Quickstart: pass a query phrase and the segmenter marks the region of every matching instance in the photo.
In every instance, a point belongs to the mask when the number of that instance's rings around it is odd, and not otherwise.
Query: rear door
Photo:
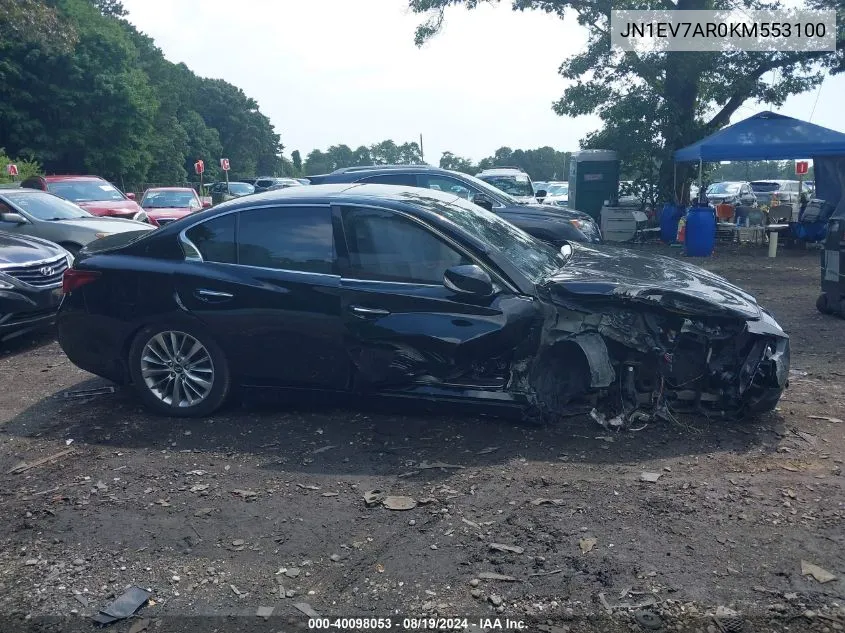
[[[342,344],[340,313],[340,278],[336,271],[331,210],[329,206],[264,206],[218,216],[184,231],[184,239],[198,250],[202,260],[187,261],[176,276],[179,299],[188,310],[204,322],[218,341],[225,342],[225,349],[237,372],[250,384],[339,389],[347,385],[349,366]]]
[[[336,221],[342,222],[345,239],[338,250],[341,276],[341,304],[345,346],[355,368],[355,384],[360,388],[385,388],[423,384],[498,389],[505,386],[514,349],[526,336],[536,314],[535,302],[500,288],[490,297],[457,294],[442,285],[445,269],[462,264],[477,263],[468,252],[424,223],[397,211],[367,207],[349,206],[335,208]]]

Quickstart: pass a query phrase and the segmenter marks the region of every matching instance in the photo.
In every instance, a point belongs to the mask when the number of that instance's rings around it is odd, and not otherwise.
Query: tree
[[[817,52],[723,52],[711,53],[663,52],[640,54],[610,48],[609,14],[611,9],[648,9],[681,10],[738,7],[745,10],[770,7],[781,8],[781,2],[757,0],[568,0],[513,0],[513,10],[538,9],[562,18],[573,13],[589,35],[586,49],[563,62],[560,73],[573,82],[553,108],[559,115],[574,116],[595,113],[603,120],[604,128],[583,141],[584,147],[594,147],[599,143],[618,151],[623,161],[658,171],[661,190],[667,196],[682,196],[681,185],[692,172],[688,165],[678,164],[678,189],[673,184],[674,151],[724,126],[741,105],[751,99],[776,106],[782,104],[788,96],[809,90],[819,85],[826,71],[843,71],[843,26],[838,29],[839,50],[835,53]],[[429,18],[417,29],[416,41],[419,46],[441,29],[447,7],[458,4],[472,10],[480,0],[408,0],[413,12],[429,14]],[[812,0],[816,6],[843,10],[842,0]],[[777,81],[766,81],[765,75],[777,71]]]
[[[303,165],[301,155],[299,150],[294,150],[291,155],[292,164],[294,172],[294,175],[301,175],[303,172]]]
[[[5,40],[26,43],[34,43],[52,50],[69,51],[76,42],[76,32],[62,21],[56,8],[43,0],[0,0],[0,44]],[[4,46],[0,45],[1,54]]]
[[[21,157],[13,158],[9,157],[1,147],[0,149],[0,183],[5,183],[12,182],[12,178],[6,174],[6,166],[10,164],[15,164],[18,169],[18,175],[15,179],[19,182],[29,177],[43,173],[41,165],[36,161],[29,160]]]
[[[470,159],[458,156],[449,151],[447,151],[442,154],[439,164],[440,168],[461,172],[472,175],[477,174],[477,168]]]

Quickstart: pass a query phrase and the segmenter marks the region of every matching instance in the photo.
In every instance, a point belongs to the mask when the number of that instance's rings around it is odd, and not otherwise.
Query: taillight
[[[69,268],[63,273],[62,284],[62,290],[63,294],[68,294],[77,289],[96,280],[100,276],[100,272]]]

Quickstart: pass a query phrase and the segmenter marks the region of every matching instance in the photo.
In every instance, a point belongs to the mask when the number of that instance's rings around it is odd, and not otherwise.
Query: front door
[[[536,321],[536,305],[531,299],[513,294],[498,287],[493,295],[485,297],[457,293],[442,285],[445,269],[462,264],[476,263],[467,251],[417,220],[395,211],[362,207],[345,207],[334,210],[337,218],[342,218],[345,252],[339,253],[341,266],[341,305],[345,334],[345,346],[355,368],[356,385],[360,388],[386,388],[421,384],[492,389],[502,389],[506,383],[514,349],[525,339],[532,323]]]
[[[215,218],[187,230],[186,237],[200,252],[203,261],[186,261],[177,274],[178,297],[191,313],[204,322],[218,341],[229,341],[227,352],[236,372],[250,384],[314,388],[343,389],[348,383],[350,366],[342,345],[342,327],[340,319],[340,278],[336,271],[331,211],[329,206],[280,206],[248,209]]]

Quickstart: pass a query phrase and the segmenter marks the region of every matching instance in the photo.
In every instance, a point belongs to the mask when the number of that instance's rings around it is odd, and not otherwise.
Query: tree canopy
[[[206,163],[206,180],[218,177],[218,160],[224,156],[230,159],[233,178],[286,173],[289,165],[281,156],[280,138],[256,102],[235,86],[221,80],[198,77],[184,65],[168,62],[152,40],[124,19],[125,11],[119,0],[0,0],[0,145],[11,155],[38,161],[48,173],[95,173],[127,188],[147,182],[184,183],[199,158]]]
[[[665,196],[682,195],[682,191],[673,191],[672,152],[726,125],[735,111],[749,99],[777,106],[782,105],[788,96],[813,89],[820,84],[826,73],[845,70],[843,47],[845,39],[845,4],[840,0],[807,0],[813,8],[838,9],[838,50],[834,52],[664,52],[643,54],[616,51],[610,47],[609,17],[611,9],[651,9],[674,10],[738,8],[745,10],[781,8],[786,4],[775,0],[512,0],[513,10],[538,10],[565,19],[575,18],[588,31],[588,44],[582,51],[565,60],[560,68],[561,75],[572,82],[553,107],[558,114],[568,116],[597,114],[603,122],[603,128],[582,140],[582,147],[615,149],[624,163],[644,173],[653,172],[658,176]],[[411,10],[429,17],[417,30],[416,41],[419,46],[441,29],[447,8],[457,5],[472,9],[483,3],[496,4],[501,0],[408,0]],[[684,182],[689,166],[679,165],[680,182]]]

